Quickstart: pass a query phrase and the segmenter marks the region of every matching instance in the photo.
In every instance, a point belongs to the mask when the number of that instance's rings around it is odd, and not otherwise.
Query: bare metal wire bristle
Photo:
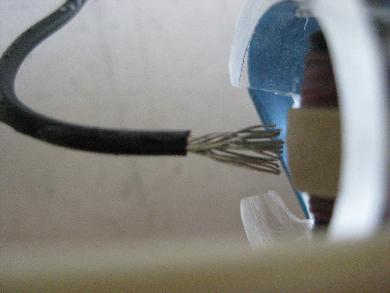
[[[282,153],[283,141],[276,138],[280,135],[280,130],[276,129],[274,125],[268,126],[257,125],[249,127],[233,132],[221,132],[208,134],[197,138],[190,138],[187,148],[187,151],[208,157],[221,162],[226,163],[259,171],[276,174],[280,174],[279,161]]]

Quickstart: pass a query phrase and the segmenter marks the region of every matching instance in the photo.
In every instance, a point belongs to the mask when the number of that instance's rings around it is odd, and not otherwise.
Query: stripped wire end
[[[208,134],[197,138],[190,138],[188,143],[187,150],[189,152],[208,157],[218,161],[258,171],[276,174],[280,174],[279,161],[281,157],[283,146],[283,141],[278,138],[280,134],[280,130],[276,129],[274,125],[268,126],[257,125],[249,127],[233,132],[221,132]]]

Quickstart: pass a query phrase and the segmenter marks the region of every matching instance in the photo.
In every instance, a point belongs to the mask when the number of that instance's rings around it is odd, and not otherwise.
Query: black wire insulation
[[[40,43],[72,19],[81,9],[88,0],[68,0],[54,12],[30,28],[18,37],[4,53],[0,59],[0,121],[4,122],[19,132],[49,143],[73,149],[103,153],[138,155],[186,155],[187,142],[190,131],[164,131],[108,129],[82,126],[65,122],[50,118],[34,111],[22,103],[15,93],[15,80],[19,69],[28,54]]]

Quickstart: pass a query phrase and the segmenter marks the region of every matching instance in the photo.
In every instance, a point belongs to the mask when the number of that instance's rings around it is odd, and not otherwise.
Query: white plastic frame
[[[334,240],[364,238],[377,231],[381,224],[387,198],[388,187],[389,139],[389,127],[388,98],[386,92],[386,61],[367,6],[364,1],[356,0],[313,0],[309,2],[313,14],[317,19],[327,40],[334,70],[337,88],[339,94],[342,128],[342,161],[339,193],[330,228],[330,238]]]
[[[312,16],[316,17],[327,40],[335,75],[336,83],[340,99],[340,106],[342,126],[342,161],[339,193],[330,228],[330,238],[335,240],[367,237],[376,231],[381,226],[389,189],[388,178],[390,130],[389,103],[387,94],[385,58],[366,2],[361,0],[298,0],[302,9]],[[241,80],[247,48],[259,19],[274,5],[285,0],[249,0],[244,7],[234,39],[230,59],[229,67],[232,84],[238,86]]]

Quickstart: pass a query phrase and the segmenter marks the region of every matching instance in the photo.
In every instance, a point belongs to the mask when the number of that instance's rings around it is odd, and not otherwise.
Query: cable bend
[[[51,14],[31,27],[23,33],[9,46],[0,59],[0,121],[10,126],[21,133],[49,143],[68,148],[101,153],[136,155],[185,155],[187,151],[187,143],[190,131],[164,131],[107,129],[73,124],[51,118],[34,111],[19,100],[15,92],[15,80],[19,69],[28,54],[39,44],[71,20],[81,9],[88,0],[67,0],[64,4]]]

